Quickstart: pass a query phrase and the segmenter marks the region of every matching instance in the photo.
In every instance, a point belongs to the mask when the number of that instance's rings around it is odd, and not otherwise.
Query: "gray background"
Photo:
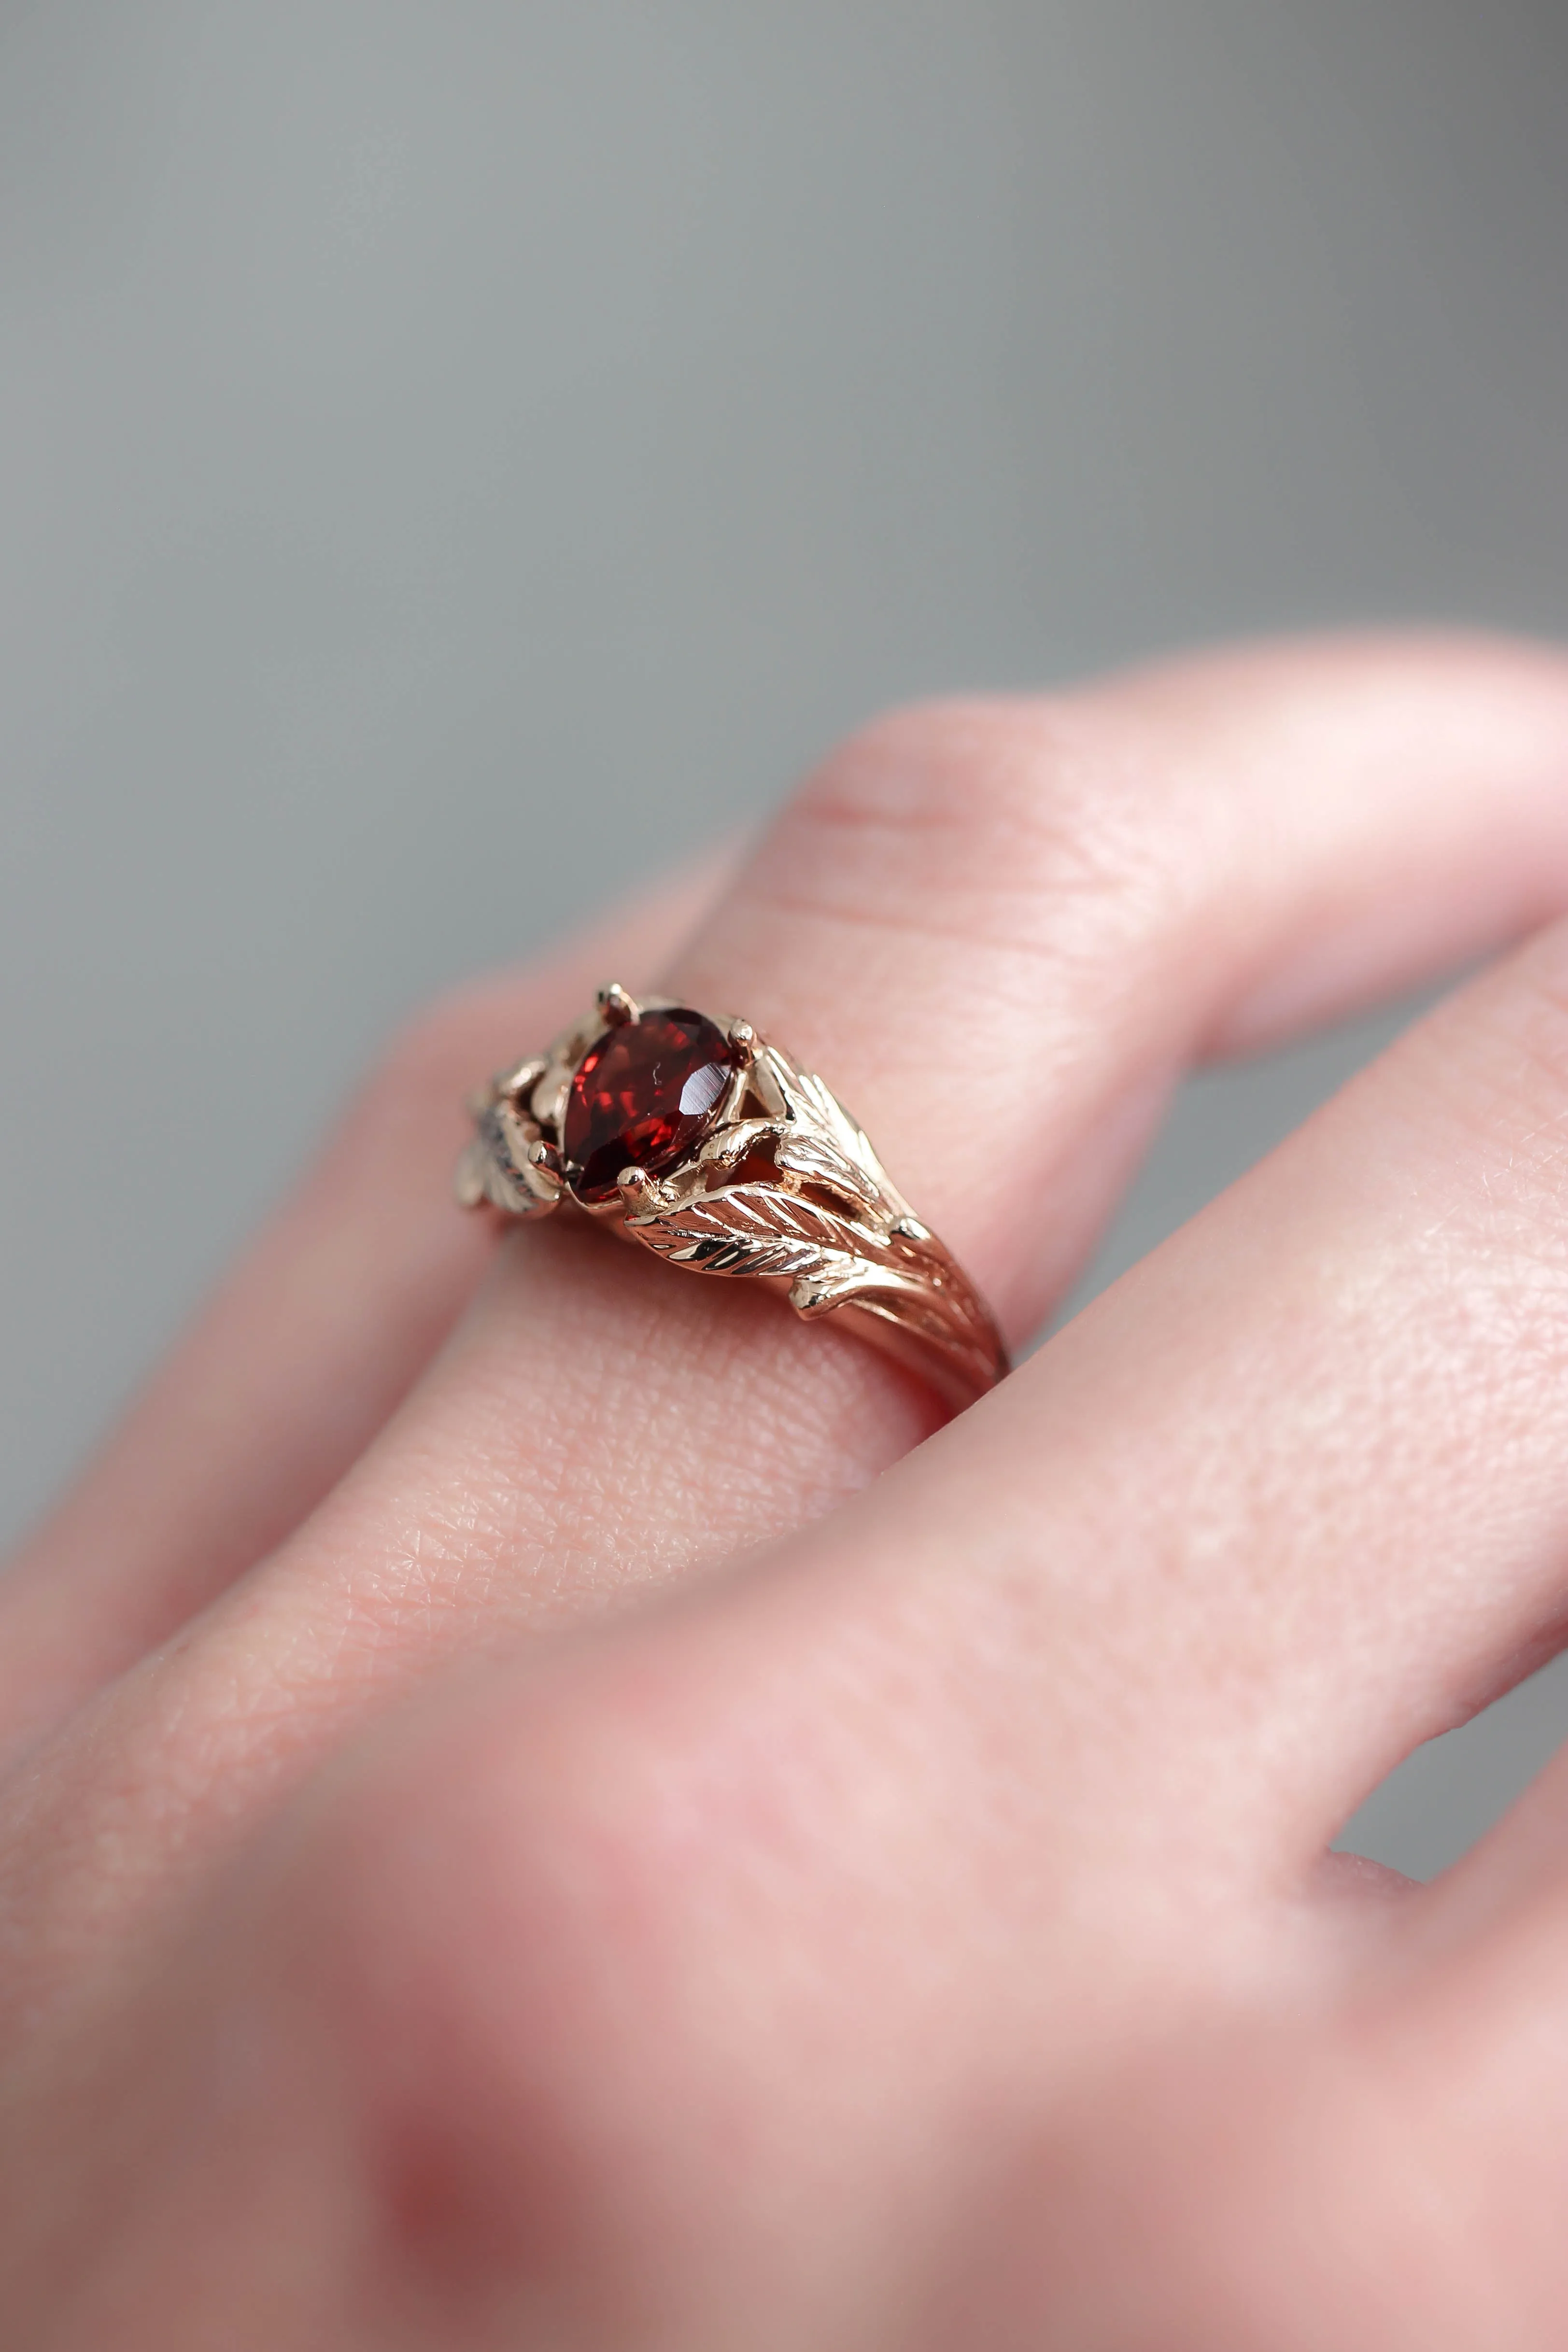
[[[1568,590],[1568,30],[1552,0],[545,0],[5,3],[0,14],[0,1034],[7,1106],[0,1139],[0,1516],[11,1529],[40,1505],[305,1152],[340,1088],[396,1016],[449,977],[514,950],[639,873],[654,854],[763,806],[834,735],[880,704],[941,688],[1024,684],[1217,632],[1408,611],[1559,627]],[[1098,1269],[1121,1265],[1287,1128],[1387,1030],[1384,1023],[1201,1087],[1184,1105]],[[1563,1727],[1568,1682],[1550,1677],[1407,1767],[1356,1825],[1360,1843],[1423,1872],[1467,1841]]]

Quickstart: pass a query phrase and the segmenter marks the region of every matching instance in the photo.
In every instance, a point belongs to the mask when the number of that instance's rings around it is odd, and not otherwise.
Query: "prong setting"
[[[618,982],[612,982],[599,991],[596,999],[597,1012],[607,1028],[620,1027],[637,1022],[641,1016],[641,1006]]]
[[[959,1406],[990,1388],[1007,1368],[1005,1346],[986,1308],[951,1255],[898,1192],[860,1127],[826,1086],[742,1019],[718,1020],[659,997],[640,1004],[618,982],[599,992],[595,1009],[562,1033],[546,1054],[517,1061],[471,1099],[477,1129],[456,1175],[464,1205],[489,1204],[513,1216],[584,1215],[677,1265],[705,1276],[748,1276],[780,1293],[811,1320],[841,1313],[860,1331],[921,1370]]]

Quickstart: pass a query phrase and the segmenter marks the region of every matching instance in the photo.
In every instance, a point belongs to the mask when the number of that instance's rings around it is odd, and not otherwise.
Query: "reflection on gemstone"
[[[701,1120],[711,1111],[724,1092],[730,1075],[728,1066],[710,1062],[705,1064],[689,1076],[681,1089],[679,1107],[681,1117]]]

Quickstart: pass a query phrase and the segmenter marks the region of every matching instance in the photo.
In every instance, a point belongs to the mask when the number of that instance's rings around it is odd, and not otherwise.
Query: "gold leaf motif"
[[[880,1205],[879,1188],[862,1167],[826,1136],[798,1130],[786,1130],[774,1148],[777,1166],[832,1190],[861,1208],[876,1211]]]
[[[535,1216],[552,1208],[560,1193],[560,1181],[531,1163],[529,1148],[539,1140],[539,1130],[533,1123],[522,1119],[508,1101],[492,1102],[478,1118],[476,1136],[466,1150],[457,1175],[458,1198],[466,1207],[486,1199],[507,1213],[521,1217]]]
[[[800,1315],[814,1318],[847,1307],[928,1344],[933,1375],[960,1404],[991,1386],[1005,1366],[1005,1353],[987,1310],[936,1237],[914,1215],[889,1177],[863,1130],[818,1076],[797,1067],[776,1047],[759,1038],[732,1079],[715,1122],[694,1156],[629,1188],[614,1205],[624,1234],[688,1271],[776,1280]],[[548,1054],[514,1066],[471,1104],[478,1129],[457,1173],[458,1196],[468,1206],[486,1199],[517,1217],[548,1214],[567,1190],[559,1134],[571,1075],[605,1026],[602,1005],[557,1038]]]
[[[824,1269],[835,1259],[852,1265],[878,1239],[851,1225],[848,1220],[816,1203],[761,1183],[744,1183],[697,1195],[647,1217],[629,1217],[626,1228],[637,1240],[675,1262],[706,1273],[794,1276]]]

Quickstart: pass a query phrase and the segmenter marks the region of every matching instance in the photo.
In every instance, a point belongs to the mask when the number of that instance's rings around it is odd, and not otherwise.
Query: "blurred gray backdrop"
[[[387,1026],[444,981],[534,941],[670,850],[763,807],[835,735],[884,703],[939,688],[1021,685],[1218,633],[1398,612],[1560,627],[1568,596],[1568,21],[1552,0],[5,0],[0,12],[0,1035],[7,1108],[0,1137],[0,1517],[10,1532],[41,1505],[293,1170]],[[1199,1086],[1185,1100],[1090,1279],[1101,1281],[1239,1170],[1389,1032],[1386,1020]],[[1568,1724],[1568,1678],[1558,1673],[1411,1762],[1353,1824],[1352,1843],[1425,1873],[1468,1841]]]

